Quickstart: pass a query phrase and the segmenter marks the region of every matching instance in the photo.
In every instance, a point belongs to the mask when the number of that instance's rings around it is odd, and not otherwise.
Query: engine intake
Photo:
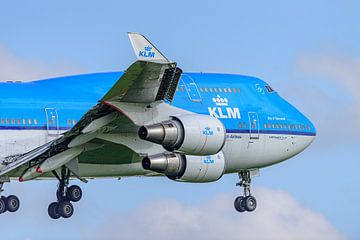
[[[211,155],[220,151],[224,145],[226,132],[225,128],[219,120],[211,116],[196,114],[189,114],[187,115],[182,115],[174,117],[170,120],[155,124],[140,127],[138,134],[141,139],[162,145],[166,150],[173,151],[194,155]]]

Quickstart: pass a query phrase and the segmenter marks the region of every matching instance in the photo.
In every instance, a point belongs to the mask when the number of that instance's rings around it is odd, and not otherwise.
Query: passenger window
[[[1,118],[1,124],[4,124],[4,120],[5,119]]]
[[[233,88],[233,92],[236,93],[236,88]]]
[[[228,92],[231,93],[232,92],[231,88],[228,88]]]
[[[227,90],[225,87],[223,90],[226,94]]]
[[[74,126],[76,124],[76,120],[75,120],[72,121]]]
[[[205,92],[208,92],[208,88],[205,88]]]
[[[203,88],[201,86],[200,88],[200,92],[203,92]]]
[[[71,124],[71,120],[69,119],[68,118],[67,122],[70,127]]]
[[[23,121],[23,125],[26,125],[26,119],[24,117]]]
[[[19,126],[21,122],[19,118],[17,119],[17,123]]]
[[[269,123],[267,124],[268,128],[271,128],[271,124]]]
[[[34,122],[34,124],[37,125],[38,123],[38,121],[35,117]]]
[[[213,92],[213,89],[211,88],[208,89],[210,90],[208,91]]]
[[[10,119],[6,118],[6,124],[9,124],[9,120]]]
[[[28,120],[28,124],[31,125],[32,123],[32,119],[29,118]]]
[[[184,88],[182,87],[180,88],[181,92],[184,92]]]
[[[218,92],[222,92],[222,89],[221,88],[217,89],[220,91]]]
[[[238,88],[237,91],[239,94],[241,92],[240,88]]]
[[[264,124],[264,128],[267,128],[267,124],[265,122]]]
[[[15,119],[13,117],[11,120],[11,124],[15,124]]]
[[[243,126],[243,128],[247,128],[247,125],[244,121]]]

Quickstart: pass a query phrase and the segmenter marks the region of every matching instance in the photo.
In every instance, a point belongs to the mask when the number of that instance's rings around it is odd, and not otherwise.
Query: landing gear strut
[[[246,211],[251,212],[255,210],[257,206],[257,203],[255,197],[251,195],[250,187],[251,179],[250,175],[250,171],[246,170],[247,171],[243,171],[239,172],[239,178],[241,179],[239,183],[236,184],[236,186],[244,187],[244,191],[243,196],[240,196],[235,199],[234,204],[235,209],[239,212],[243,212]]]
[[[48,208],[48,212],[49,216],[53,219],[57,219],[61,217],[68,218],[72,216],[74,212],[74,208],[71,202],[79,202],[82,197],[82,191],[80,187],[76,185],[71,185],[73,186],[68,187],[69,184],[70,172],[64,165],[61,170],[61,176],[58,176],[57,171],[52,172],[59,181],[57,192],[56,191],[57,202],[51,202]]]
[[[13,195],[11,195],[7,197],[1,195],[1,194],[3,190],[3,186],[4,182],[0,182],[0,214],[7,212],[5,211],[11,212],[15,212],[19,209],[20,205],[20,202],[17,196]]]

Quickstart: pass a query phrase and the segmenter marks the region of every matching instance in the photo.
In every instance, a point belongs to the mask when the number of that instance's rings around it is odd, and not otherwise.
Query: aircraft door
[[[259,139],[259,125],[260,127],[258,115],[256,112],[250,112],[248,113],[249,123],[250,135],[250,139]]]
[[[186,74],[182,74],[181,81],[181,86],[182,84],[188,94],[190,100],[194,102],[201,102],[202,100],[197,86],[195,82],[190,76]]]
[[[50,136],[58,136],[59,134],[59,127],[58,114],[56,109],[54,108],[45,108],[46,119],[47,129],[47,134]]]

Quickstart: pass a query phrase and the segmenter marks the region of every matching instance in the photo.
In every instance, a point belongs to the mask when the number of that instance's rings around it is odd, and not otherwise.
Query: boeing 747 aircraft
[[[72,202],[78,202],[83,195],[80,186],[68,184],[71,179],[78,179],[85,183],[90,179],[109,177],[116,178],[126,176],[164,176],[173,181],[199,183],[216,181],[226,174],[237,173],[241,181],[236,185],[243,187],[244,193],[234,200],[235,209],[240,212],[256,210],[257,201],[250,191],[251,178],[259,174],[259,169],[284,161],[298,154],[311,144],[316,134],[313,124],[298,110],[285,100],[265,82],[257,78],[242,75],[203,73],[183,73],[176,63],[168,60],[163,54],[142,35],[135,33],[128,33],[137,59],[126,71],[89,74],[56,78],[23,83],[19,82],[0,82],[0,194],[2,194],[4,183],[17,179],[21,182],[37,179],[54,179],[59,181],[55,201],[48,206],[48,215],[54,219],[72,217],[74,210]],[[14,195],[5,196],[0,197],[0,213],[18,211],[20,204],[19,198]]]

